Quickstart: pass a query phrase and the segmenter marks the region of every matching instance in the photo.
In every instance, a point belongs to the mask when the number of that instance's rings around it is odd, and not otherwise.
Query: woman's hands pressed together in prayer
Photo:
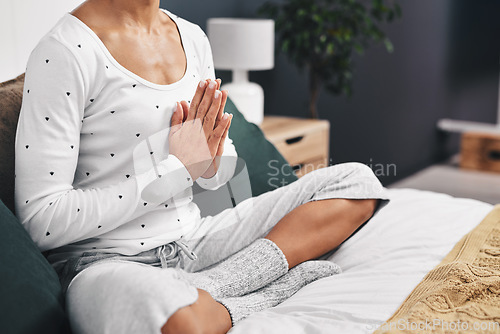
[[[227,92],[219,90],[221,83],[219,79],[215,81],[210,80],[201,81],[190,104],[185,101],[177,103],[177,107],[172,117],[169,138],[169,152],[177,157],[185,166],[194,181],[200,177],[209,178],[216,175],[224,149],[224,145],[233,115],[225,114],[224,110],[227,99]]]

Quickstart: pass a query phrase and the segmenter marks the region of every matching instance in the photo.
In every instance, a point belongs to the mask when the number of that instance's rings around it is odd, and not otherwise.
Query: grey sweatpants
[[[195,302],[197,298],[197,290],[180,278],[177,269],[160,267],[159,252],[152,250],[129,262],[125,256],[116,257],[112,260],[97,262],[82,271],[71,281],[66,296],[67,306],[73,333],[158,333],[169,317],[179,309]],[[259,238],[263,237],[288,213],[300,205],[312,201],[337,198],[354,199],[377,199],[388,200],[386,191],[367,166],[357,163],[345,163],[313,171],[292,184],[243,201],[234,208],[225,210],[218,215],[202,218],[195,229],[183,239],[198,256],[198,260],[190,260],[183,252],[179,252],[180,262],[184,270],[192,273],[216,264]]]

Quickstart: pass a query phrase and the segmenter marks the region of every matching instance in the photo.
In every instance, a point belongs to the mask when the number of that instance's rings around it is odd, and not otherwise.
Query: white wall
[[[43,37],[59,19],[65,13],[70,11],[79,5],[84,0],[0,0],[0,82],[13,78],[25,71],[27,61],[32,49],[36,46],[37,42]]]

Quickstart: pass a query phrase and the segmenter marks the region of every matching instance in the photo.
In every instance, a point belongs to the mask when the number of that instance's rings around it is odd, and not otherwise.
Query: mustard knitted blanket
[[[431,270],[411,293],[391,318],[379,327],[375,334],[416,333],[437,333],[441,334],[458,333],[462,334],[477,333],[500,333],[500,203],[492,210],[478,226],[460,240],[438,266]]]

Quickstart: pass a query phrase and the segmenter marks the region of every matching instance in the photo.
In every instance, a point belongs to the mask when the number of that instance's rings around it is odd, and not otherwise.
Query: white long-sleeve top
[[[200,79],[215,79],[212,56],[208,39],[199,27],[165,11],[177,23],[187,60],[187,69],[182,79],[170,85],[154,84],[136,75],[122,66],[115,60],[95,33],[81,21],[68,13],[56,25],[40,42],[31,54],[27,67],[22,108],[18,125],[16,141],[16,210],[21,222],[42,251],[54,249],[56,253],[73,254],[93,250],[132,255],[178,239],[190,231],[200,220],[199,208],[192,201],[192,179],[181,161],[168,152],[168,127],[177,101],[191,101]],[[196,180],[205,189],[216,189],[232,177],[235,165],[226,161],[213,178]],[[231,140],[226,138],[224,156],[237,156]]]

